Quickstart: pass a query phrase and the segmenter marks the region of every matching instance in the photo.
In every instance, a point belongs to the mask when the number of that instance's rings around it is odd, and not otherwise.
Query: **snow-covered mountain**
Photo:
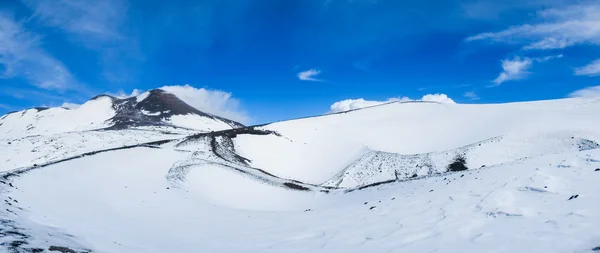
[[[0,139],[2,209],[0,213],[0,248],[10,252],[40,252],[52,250],[67,252],[592,252],[600,249],[600,195],[596,194],[600,171],[600,99],[573,99],[488,105],[444,104],[428,102],[398,102],[346,112],[248,127],[196,111],[166,92],[153,91],[134,98],[122,99],[100,96],[80,107],[81,119],[71,115],[68,126],[56,126],[43,116],[24,116],[30,113],[41,115],[44,111],[25,111],[20,119],[10,114],[2,119],[11,126]],[[205,128],[205,121],[179,123],[178,114],[217,120],[222,127]],[[93,110],[102,117],[84,118]]]
[[[154,89],[134,97],[120,99],[107,95],[96,96],[79,107],[74,109],[59,107],[49,108],[39,107],[11,113],[0,117],[0,135],[5,138],[10,137],[15,138],[36,135],[44,135],[77,131],[105,129],[122,129],[134,127],[142,127],[155,126],[185,128],[202,131],[214,131],[234,128],[243,126],[242,124],[197,110],[170,93],[159,89]]]

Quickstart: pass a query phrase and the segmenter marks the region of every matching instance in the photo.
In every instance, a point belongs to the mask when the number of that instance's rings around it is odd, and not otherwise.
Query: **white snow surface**
[[[567,99],[562,100],[490,105],[457,105],[430,103],[396,103],[338,114],[274,123],[259,128],[278,133],[265,135],[241,134],[215,137],[211,134],[185,138],[190,132],[148,128],[124,131],[88,131],[12,139],[11,144],[0,143],[0,161],[8,161],[1,169],[10,173],[0,176],[0,228],[4,234],[0,239],[0,249],[10,252],[25,252],[29,249],[62,246],[78,251],[107,252],[465,252],[590,252],[600,244],[600,196],[597,192],[600,175],[600,99]],[[446,172],[446,167],[457,155],[464,155],[468,171]],[[285,188],[283,182],[301,184],[305,190]],[[91,154],[87,153],[121,146],[129,148]],[[157,140],[174,140],[151,145],[130,146]],[[364,188],[359,187],[391,179],[390,183]],[[71,156],[76,159],[45,165]],[[251,160],[246,165],[237,155]]]
[[[36,222],[39,226],[58,227],[66,233],[76,236],[81,246],[101,252],[432,252],[586,252],[599,245],[600,197],[596,192],[600,173],[593,170],[600,164],[599,150],[551,156],[525,162],[393,184],[346,194],[326,194],[293,192],[275,194],[282,189],[250,182],[240,184],[239,180],[247,180],[218,168],[201,168],[185,188],[170,188],[164,177],[172,161],[184,157],[183,153],[170,150],[140,148],[112,153],[105,153],[33,171],[14,182],[16,189],[9,196],[28,211],[19,212],[19,217]],[[232,202],[277,209],[262,211],[231,208],[223,203]],[[296,210],[276,211],[280,206],[295,205]],[[34,237],[43,235],[44,230],[32,231]],[[577,199],[568,200],[572,195],[579,195]]]
[[[325,116],[287,121],[266,125],[263,129],[275,131],[282,136],[261,136],[243,135],[235,138],[235,147],[239,154],[251,160],[251,165],[268,171],[279,176],[317,184],[325,182],[364,154],[365,150],[371,150],[406,155],[451,151],[458,148],[492,138],[505,136],[510,141],[503,141],[483,155],[493,156],[496,163],[513,160],[529,155],[513,151],[514,145],[518,145],[524,150],[534,153],[540,151],[530,145],[538,145],[540,139],[549,142],[559,136],[569,139],[573,136],[580,136],[600,140],[598,128],[600,124],[600,99],[570,99],[522,103],[477,105],[461,104],[446,104],[422,102],[398,102],[370,108]],[[563,146],[554,147],[547,143],[540,148],[559,149]]]
[[[193,114],[188,114],[184,115],[173,115],[166,121],[173,125],[185,128],[203,131],[207,131],[206,132],[223,130],[233,128],[228,124],[219,120],[201,116]]]
[[[136,102],[139,103],[146,99],[150,94],[151,93],[147,91],[137,96],[136,97]]]
[[[16,139],[0,139],[0,172],[15,170],[25,167],[43,164],[84,154],[88,152],[115,148],[169,139],[177,139],[193,133],[192,131],[173,128],[165,128],[152,127],[148,128],[142,128],[116,131],[112,130],[104,131],[86,131],[61,133],[48,136],[32,136]]]
[[[112,107],[112,101],[110,97],[103,96],[87,102],[75,109],[68,109],[60,107],[51,108],[40,111],[36,109],[30,109],[5,115],[0,118],[0,138],[16,138],[34,135],[45,135],[73,131],[81,131],[104,128],[109,126],[106,121],[114,116],[115,112]]]

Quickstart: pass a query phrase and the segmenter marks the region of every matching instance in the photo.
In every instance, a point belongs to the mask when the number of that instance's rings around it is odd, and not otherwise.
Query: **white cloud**
[[[420,101],[435,102],[442,103],[451,104],[455,104],[455,101],[450,98],[445,94],[441,94],[437,93],[439,94],[429,94],[425,95],[420,99],[416,101]]]
[[[593,87],[589,87],[575,91],[569,94],[569,97],[600,97],[600,86],[591,86]]]
[[[483,40],[487,40],[505,43],[518,44],[524,45],[524,49],[531,50],[537,50],[558,49],[580,44],[591,44],[600,45],[600,3],[596,2],[578,5],[573,5],[565,7],[548,9],[537,13],[537,19],[539,22],[511,27],[503,31],[482,33],[465,39],[468,41]]]
[[[362,98],[356,99],[348,99],[336,102],[331,105],[329,113],[334,113],[352,110],[394,102],[420,101],[435,102],[442,103],[455,104],[455,102],[445,94],[427,94],[420,99],[414,100],[407,97],[394,98],[390,98],[384,101],[372,101],[366,100]]]
[[[558,54],[560,55],[552,55],[543,57],[533,58],[532,59],[537,62],[543,62],[554,59],[562,58],[563,56],[563,54]]]
[[[391,98],[385,101],[369,101],[362,98],[356,99],[348,99],[336,102],[331,105],[329,113],[333,113],[351,110],[363,108],[392,102],[401,101],[411,101],[406,97],[401,98]]]
[[[530,58],[526,57],[522,58],[520,57],[516,57],[511,60],[507,59],[501,61],[502,65],[503,71],[497,78],[492,81],[495,84],[491,86],[497,86],[507,81],[518,80],[524,79],[531,73],[527,71],[532,67],[533,62],[541,62],[564,57],[560,54],[558,55],[553,55],[542,57]]]
[[[303,71],[298,73],[297,75],[299,79],[299,80],[308,81],[323,81],[315,77],[321,73],[321,71],[314,69],[308,69],[310,70]]]
[[[518,80],[526,78],[529,74],[528,70],[532,64],[532,60],[528,58],[522,58],[516,57],[512,60],[505,59],[501,61],[502,63],[503,72],[494,80],[495,86],[499,85],[505,81]]]
[[[468,91],[470,92],[465,92],[463,95],[463,96],[472,100],[478,100],[481,98],[473,91]]]
[[[241,107],[238,99],[232,97],[232,94],[228,92],[216,90],[211,90],[203,88],[196,88],[187,84],[182,86],[164,86],[159,89],[161,89],[174,94],[179,98],[188,104],[201,111],[222,117],[242,123],[247,124],[251,122],[251,118],[247,114]]]
[[[82,105],[79,104],[67,102],[64,102],[61,106],[61,107],[69,109],[76,109]]]
[[[133,89],[131,93],[127,93],[122,90],[119,90],[119,91],[115,93],[111,92],[107,92],[106,94],[114,97],[124,99],[122,98],[127,98],[140,95],[143,93],[141,90],[137,89]]]
[[[41,47],[40,37],[25,30],[20,22],[15,21],[13,18],[6,14],[0,12],[0,64],[5,69],[0,74],[0,78],[5,79],[20,77],[25,78],[30,84],[43,89],[54,90],[65,90],[77,87],[77,82],[73,76],[63,63],[53,57]]]
[[[575,75],[595,76],[600,76],[600,59],[596,59],[598,60],[593,61],[587,65],[582,67],[576,68],[575,71]]]

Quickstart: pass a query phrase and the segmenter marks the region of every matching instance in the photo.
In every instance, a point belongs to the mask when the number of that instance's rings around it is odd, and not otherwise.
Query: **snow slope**
[[[52,108],[36,108],[8,114],[0,118],[0,138],[4,139],[9,138],[16,138],[34,135],[50,134],[73,131],[80,131],[105,128],[111,125],[106,121],[116,115],[114,109],[112,108],[113,102],[110,97],[101,97],[91,100],[76,109],[68,109],[60,107]]]
[[[414,155],[432,153],[447,153],[450,158],[464,151],[460,148],[494,138],[500,138],[498,142],[491,143],[492,147],[485,145],[477,148],[476,156],[485,158],[466,159],[472,166],[491,165],[550,152],[568,151],[578,139],[600,140],[598,128],[600,124],[600,99],[570,99],[521,103],[480,105],[425,103],[394,103],[332,115],[274,123],[260,128],[280,134],[266,136],[240,135],[233,139],[238,153],[251,161],[251,165],[265,170],[278,176],[318,184],[326,182],[348,166],[373,152],[383,152],[402,155]],[[437,171],[446,170],[438,166]]]
[[[110,149],[139,144],[170,139],[177,139],[194,133],[194,131],[174,128],[153,128],[145,129],[140,129],[113,130],[99,131],[87,131],[69,132],[50,135],[44,135],[32,136],[16,139],[0,139],[0,172],[15,170],[28,166],[39,165],[72,157],[99,150]]]
[[[396,252],[587,252],[600,245],[600,232],[596,229],[600,222],[600,196],[596,193],[600,172],[594,170],[600,166],[600,154],[598,150],[568,153],[471,171],[398,183],[347,193],[290,192],[285,196],[276,193],[279,188],[268,189],[268,185],[252,186],[251,182],[241,183],[239,176],[216,168],[206,167],[189,181],[190,187],[171,188],[164,177],[172,161],[183,158],[185,153],[167,149],[137,148],[92,156],[33,171],[13,181],[10,195],[4,195],[4,207],[10,211],[2,214],[4,219],[33,221],[35,225],[21,223],[20,232],[32,238],[45,238],[47,242],[32,240],[20,248],[46,248],[57,245],[71,248],[91,249],[95,252]],[[294,205],[286,211],[252,211],[223,205],[230,201],[268,208]],[[60,236],[60,233],[74,235],[73,237]],[[13,235],[2,238],[9,242]],[[55,231],[48,239],[47,231]],[[64,242],[65,237],[75,242]]]
[[[139,126],[100,131],[82,131],[2,140],[12,143],[0,143],[0,161],[6,161],[0,179],[0,233],[0,248],[8,252],[37,252],[64,247],[77,252],[498,252],[591,252],[600,245],[600,195],[596,194],[600,171],[600,99],[566,99],[562,100],[490,105],[454,105],[431,103],[395,103],[337,114],[210,132],[200,132],[163,126]],[[165,111],[157,106],[162,100],[144,106],[147,115]],[[466,171],[447,171],[459,161],[462,156]]]

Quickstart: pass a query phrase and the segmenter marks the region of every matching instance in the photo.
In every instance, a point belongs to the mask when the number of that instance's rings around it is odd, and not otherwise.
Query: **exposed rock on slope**
[[[0,138],[18,138],[35,135],[44,135],[76,131],[82,131],[104,129],[122,129],[134,127],[171,127],[191,129],[206,132],[243,127],[241,123],[203,112],[187,104],[173,94],[156,88],[139,96],[121,99],[106,95],[97,96],[75,109],[70,109],[61,107],[47,108],[34,108],[8,114],[0,117]]]

